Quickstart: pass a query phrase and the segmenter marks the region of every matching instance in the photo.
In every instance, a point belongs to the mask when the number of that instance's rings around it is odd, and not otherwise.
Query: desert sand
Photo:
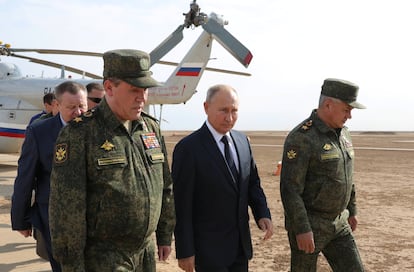
[[[356,184],[357,194],[359,224],[355,236],[366,271],[378,272],[385,271],[414,271],[414,172],[414,133],[374,132],[353,132],[353,140],[356,154],[354,179]],[[273,237],[267,241],[262,240],[263,234],[251,220],[251,226],[254,252],[254,256],[250,263],[250,272],[289,271],[290,252],[285,230],[283,226],[283,210],[279,193],[279,176],[275,175],[278,161],[282,158],[282,146],[287,132],[262,132],[245,132],[250,138],[254,155],[272,214],[275,229]],[[35,244],[32,238],[24,238],[10,230],[10,197],[16,170],[18,155],[0,155],[0,271],[19,272],[17,271],[31,272],[50,271],[48,263],[41,260],[34,253]],[[157,272],[172,272],[179,271],[174,251],[166,263],[157,262]],[[189,132],[169,132],[164,132],[170,157],[176,142]],[[318,271],[331,271],[322,255],[318,264]]]

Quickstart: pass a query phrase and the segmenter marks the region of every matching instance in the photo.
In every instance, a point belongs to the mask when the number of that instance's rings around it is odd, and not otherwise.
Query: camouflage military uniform
[[[156,231],[157,245],[170,245],[175,222],[175,218],[171,178],[164,144],[157,121],[143,113],[138,121],[131,121],[131,130],[130,134],[113,113],[104,99],[98,107],[73,120],[68,126],[63,129],[56,143],[54,164],[51,176],[50,215],[50,224],[54,256],[61,262],[63,271],[155,271],[154,246],[150,236]]]
[[[356,215],[356,207],[353,177],[353,168],[354,152],[349,132],[346,127],[334,130],[326,126],[318,117],[315,110],[308,119],[304,121],[290,132],[285,141],[282,165],[280,190],[285,213],[285,226],[288,232],[291,249],[291,271],[316,271],[317,255],[322,251],[334,271],[363,271],[358,251],[354,241],[350,227],[347,221],[348,217]],[[298,249],[296,239],[297,234],[305,233],[313,231],[316,251],[312,254],[308,254]]]

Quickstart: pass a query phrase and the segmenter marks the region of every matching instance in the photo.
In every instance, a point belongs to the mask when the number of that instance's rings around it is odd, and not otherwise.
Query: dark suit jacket
[[[237,256],[240,242],[246,257],[250,259],[252,255],[252,248],[249,224],[248,206],[250,206],[256,221],[265,217],[270,218],[270,212],[267,206],[266,198],[260,185],[260,181],[247,137],[240,132],[232,130],[230,133],[238,153],[240,178],[238,187],[234,182],[225,162],[224,158],[205,123],[201,128],[183,139],[177,144],[173,152],[172,173],[174,184],[174,194],[176,210],[176,218],[175,241],[177,258],[181,259],[195,255],[196,264],[212,266],[227,266],[235,261]]]
[[[54,148],[57,137],[62,126],[59,114],[55,116],[44,120],[35,122],[27,127],[26,131],[25,140],[23,143],[18,165],[17,175],[14,186],[14,192],[12,197],[11,218],[13,230],[23,230],[30,229],[33,223],[32,221],[34,213],[32,209],[37,207],[37,204],[48,204],[49,200],[50,186],[50,176],[54,154]],[[35,190],[35,202],[32,208],[31,204],[32,190]],[[48,205],[42,205],[44,208]]]

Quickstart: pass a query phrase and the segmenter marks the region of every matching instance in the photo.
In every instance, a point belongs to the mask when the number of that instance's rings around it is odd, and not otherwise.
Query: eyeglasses
[[[87,97],[87,98],[96,103],[100,103],[102,99],[103,98],[91,97]]]

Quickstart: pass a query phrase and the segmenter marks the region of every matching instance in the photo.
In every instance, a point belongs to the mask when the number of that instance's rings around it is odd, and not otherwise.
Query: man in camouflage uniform
[[[352,234],[357,225],[355,191],[353,180],[353,170],[354,152],[349,131],[344,125],[347,120],[351,118],[351,109],[366,107],[356,101],[358,90],[358,86],[350,82],[337,79],[326,79],[323,84],[318,109],[314,110],[309,118],[305,120],[292,130],[287,137],[284,146],[281,176],[280,190],[285,213],[285,226],[288,233],[291,251],[291,271],[316,271],[317,258],[321,251],[334,271],[347,271],[354,272],[363,271],[363,266]]]
[[[50,225],[54,257],[61,263],[63,271],[140,271],[155,272],[154,244],[151,235],[156,232],[159,260],[166,260],[170,253],[172,234],[175,223],[174,206],[170,174],[165,146],[157,121],[142,111],[148,95],[147,88],[160,85],[151,76],[149,55],[141,51],[133,50],[115,50],[104,53],[104,85],[106,93],[104,98],[98,106],[72,121],[61,133],[56,143],[54,164],[51,177],[50,216]]]

